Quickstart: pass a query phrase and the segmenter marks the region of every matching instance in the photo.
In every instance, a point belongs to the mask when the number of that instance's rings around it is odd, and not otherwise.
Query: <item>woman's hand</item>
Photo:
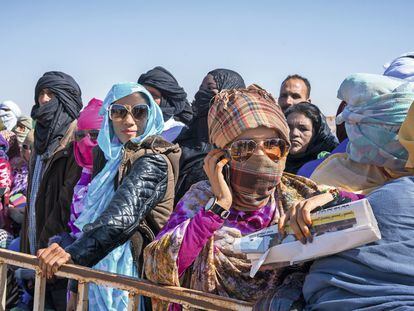
[[[45,249],[41,249],[37,252],[37,256],[39,259],[39,265],[42,271],[42,273],[47,279],[51,279],[63,264],[72,263],[70,254],[68,253],[56,243],[52,243],[49,247]]]
[[[297,239],[305,245],[307,241],[312,242],[313,238],[309,228],[312,226],[311,211],[332,201],[333,197],[331,193],[327,192],[293,204],[287,213],[281,217],[278,224],[279,232],[284,232],[285,225],[289,222],[290,226],[294,233]]]
[[[229,159],[225,157],[224,151],[218,149],[214,149],[208,153],[204,160],[204,164],[203,168],[210,182],[212,191],[217,199],[217,204],[223,208],[229,210],[232,204],[232,196],[230,188],[227,184],[223,174],[223,168],[229,161]]]

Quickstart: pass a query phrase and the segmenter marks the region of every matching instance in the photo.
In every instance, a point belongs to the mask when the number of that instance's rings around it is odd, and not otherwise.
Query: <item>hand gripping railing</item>
[[[78,289],[78,299],[76,311],[87,310],[88,302],[88,284],[93,283],[104,286],[112,287],[129,292],[129,301],[128,310],[137,310],[140,295],[176,303],[201,309],[212,310],[252,310],[252,305],[246,302],[179,287],[157,285],[145,280],[140,280],[133,278],[105,272],[70,264],[65,264],[56,274],[56,276],[65,278],[74,279],[79,282]],[[5,301],[7,278],[7,265],[11,265],[36,270],[34,301],[34,311],[43,311],[45,299],[46,279],[42,277],[38,263],[38,259],[34,256],[16,252],[0,249],[0,311],[5,310]]]

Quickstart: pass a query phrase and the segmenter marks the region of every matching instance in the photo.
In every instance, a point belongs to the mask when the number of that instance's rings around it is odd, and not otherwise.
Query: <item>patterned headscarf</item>
[[[7,100],[1,103],[0,104],[0,118],[2,121],[7,130],[12,130],[16,124],[18,120],[18,119],[21,115],[21,110],[17,104],[10,100]]]
[[[343,111],[337,118],[338,123],[345,122],[346,129],[349,139],[347,149],[350,159],[358,163],[375,165],[397,171],[402,171],[408,158],[408,153],[398,141],[398,132],[410,106],[414,99],[414,83],[403,80],[375,74],[353,74],[344,80],[338,91],[338,98],[348,103]]]
[[[224,90],[214,97],[214,101],[209,111],[208,120],[210,143],[214,144],[221,148],[223,148],[248,129],[252,129],[260,127],[265,127],[277,130],[281,137],[290,145],[289,134],[289,128],[287,124],[286,119],[280,107],[276,102],[272,95],[257,85],[254,84],[245,89]]]

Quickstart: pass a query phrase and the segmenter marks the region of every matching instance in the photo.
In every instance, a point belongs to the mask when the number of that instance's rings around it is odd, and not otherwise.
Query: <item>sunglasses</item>
[[[276,162],[286,155],[289,149],[286,141],[282,139],[278,138],[270,138],[259,142],[250,139],[234,141],[227,150],[232,160],[239,162],[244,162],[248,160],[254,153],[259,145],[261,145],[265,153],[271,160]]]
[[[109,113],[109,118],[114,121],[120,121],[124,119],[127,115],[129,113],[131,114],[135,121],[142,121],[142,120],[147,118],[148,114],[148,105],[146,104],[135,104],[135,105],[131,107],[123,105],[117,104],[111,104],[108,109]]]
[[[75,132],[75,141],[79,141],[83,139],[84,137],[88,136],[92,141],[96,141],[97,139],[99,134],[99,130],[98,130],[92,129],[94,130],[79,130]]]

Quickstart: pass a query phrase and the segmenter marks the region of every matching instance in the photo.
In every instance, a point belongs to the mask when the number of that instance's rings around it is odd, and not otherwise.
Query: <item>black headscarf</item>
[[[162,67],[158,66],[155,68],[140,76],[138,80],[138,84],[147,85],[156,88],[160,92],[162,97],[161,100],[160,107],[163,113],[164,120],[167,121],[173,116],[175,120],[180,121],[187,125],[191,122],[193,115],[192,109],[187,99],[187,94],[184,90],[178,83],[174,76],[169,71]]]
[[[69,126],[74,120],[78,118],[79,113],[82,108],[81,91],[79,86],[72,77],[62,72],[52,71],[44,74],[39,80],[35,88],[35,104],[32,109],[31,116],[36,122],[34,137],[34,147],[37,154],[41,155],[45,159],[50,157],[59,144],[60,139],[64,136]],[[51,101],[44,105],[40,106],[38,100],[40,92],[45,88],[49,89],[55,96]]]
[[[216,69],[210,72],[206,75],[212,75],[216,83],[219,92],[226,89],[246,88],[243,78],[236,72],[231,70],[225,69]],[[210,106],[211,99],[216,95],[213,92],[207,89],[200,89],[195,95],[195,99],[192,104],[194,115],[194,117],[202,117],[207,116]]]
[[[331,152],[338,144],[338,140],[332,133],[327,123],[326,118],[317,106],[307,102],[303,102],[292,106],[285,111],[286,119],[290,113],[299,113],[303,114],[311,120],[313,125],[314,133],[308,146],[306,151],[304,153],[293,155],[289,154],[287,158],[285,171],[291,173],[296,174],[299,169],[305,164],[310,161],[317,159],[318,154],[324,151]]]
[[[208,89],[201,88],[195,95],[195,99],[192,103],[193,114],[193,118],[192,122],[187,129],[182,132],[176,140],[177,143],[181,144],[185,144],[191,147],[199,142],[209,143],[208,133],[207,117],[211,101],[215,95],[215,93]],[[212,75],[216,83],[219,92],[226,89],[230,89],[245,88],[245,84],[243,79],[237,72],[226,69],[216,69],[210,72],[206,75]]]

